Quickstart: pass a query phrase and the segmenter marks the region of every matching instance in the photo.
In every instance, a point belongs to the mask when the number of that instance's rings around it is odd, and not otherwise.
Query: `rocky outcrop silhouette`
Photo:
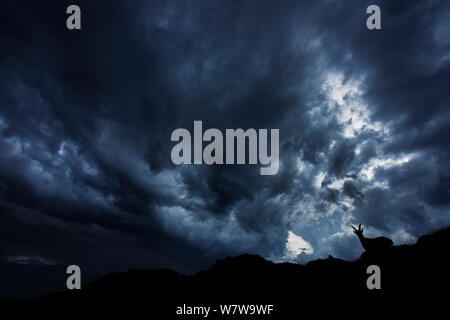
[[[432,234],[420,237],[416,244],[387,247],[380,253],[365,252],[355,261],[347,261],[332,257],[311,261],[305,265],[289,263],[273,263],[259,256],[246,254],[219,260],[208,269],[193,275],[182,275],[170,270],[131,270],[127,272],[110,274],[93,282],[81,290],[76,290],[53,294],[41,300],[45,303],[66,303],[78,305],[93,303],[104,306],[109,311],[123,307],[130,311],[144,309],[161,319],[171,318],[178,319],[175,313],[176,307],[184,304],[191,305],[248,304],[273,304],[275,311],[269,318],[289,319],[296,314],[300,319],[307,309],[325,315],[348,314],[350,310],[359,310],[372,314],[396,310],[403,315],[413,313],[416,309],[439,304],[440,299],[448,298],[449,280],[450,227]],[[374,264],[381,268],[381,290],[369,290],[366,285],[367,267]]]

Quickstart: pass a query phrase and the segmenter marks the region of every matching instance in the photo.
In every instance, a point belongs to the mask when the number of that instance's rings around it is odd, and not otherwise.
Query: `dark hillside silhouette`
[[[131,270],[125,273],[110,274],[93,282],[81,290],[52,294],[41,300],[53,305],[54,301],[63,306],[65,302],[79,306],[91,303],[104,306],[109,311],[117,309],[136,310],[147,310],[149,315],[156,315],[160,319],[186,319],[175,315],[176,306],[185,304],[198,305],[241,304],[275,304],[275,313],[270,317],[259,316],[263,319],[270,318],[292,319],[292,314],[297,315],[296,319],[302,318],[307,310],[312,310],[321,315],[344,315],[360,310],[367,313],[392,314],[396,309],[401,315],[412,314],[418,309],[436,309],[440,302],[448,299],[450,264],[450,227],[438,232],[420,237],[416,244],[387,247],[383,250],[374,252],[369,250],[363,253],[359,259],[351,262],[332,257],[312,261],[304,265],[288,263],[273,263],[258,256],[246,254],[217,261],[212,267],[189,277],[169,270]],[[381,269],[381,290],[368,290],[365,282],[369,276],[366,272],[368,265],[377,264]],[[210,314],[209,318],[228,318]],[[187,319],[197,319],[194,315]]]

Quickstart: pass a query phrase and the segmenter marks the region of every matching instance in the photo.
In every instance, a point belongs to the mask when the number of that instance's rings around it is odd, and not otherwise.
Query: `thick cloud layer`
[[[133,267],[171,267],[184,272],[195,271],[219,257],[245,252],[258,253],[269,259],[305,261],[330,254],[348,259],[357,257],[362,250],[349,225],[362,223],[368,235],[387,235],[397,243],[412,241],[419,235],[450,224],[449,161],[450,116],[448,108],[450,5],[445,1],[377,1],[382,13],[382,29],[372,31],[365,28],[367,6],[374,3],[362,1],[131,1],[78,1],[82,14],[82,30],[67,31],[65,9],[70,3],[46,1],[2,1],[0,8],[0,221],[2,261],[23,261],[24,257],[64,264],[73,263],[104,271]],[[174,165],[170,160],[171,132],[178,127],[193,130],[193,120],[202,120],[204,128],[280,128],[280,171],[274,176],[261,176],[256,165],[212,166]],[[308,244],[308,248],[291,248],[292,243]]]

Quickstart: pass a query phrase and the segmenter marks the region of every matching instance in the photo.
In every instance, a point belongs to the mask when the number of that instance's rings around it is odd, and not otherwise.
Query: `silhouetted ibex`
[[[366,251],[377,251],[390,248],[393,244],[393,241],[390,239],[385,237],[367,238],[363,236],[363,228],[362,230],[361,225],[360,223],[357,230],[353,225],[352,227],[354,231],[354,232],[358,237],[363,247]]]

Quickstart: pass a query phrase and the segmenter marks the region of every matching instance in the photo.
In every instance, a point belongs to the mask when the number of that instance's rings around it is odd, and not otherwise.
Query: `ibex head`
[[[357,230],[353,225],[352,227],[354,231],[353,231],[356,235],[361,236],[362,236],[363,232],[363,228],[362,230],[361,225],[360,223]]]

